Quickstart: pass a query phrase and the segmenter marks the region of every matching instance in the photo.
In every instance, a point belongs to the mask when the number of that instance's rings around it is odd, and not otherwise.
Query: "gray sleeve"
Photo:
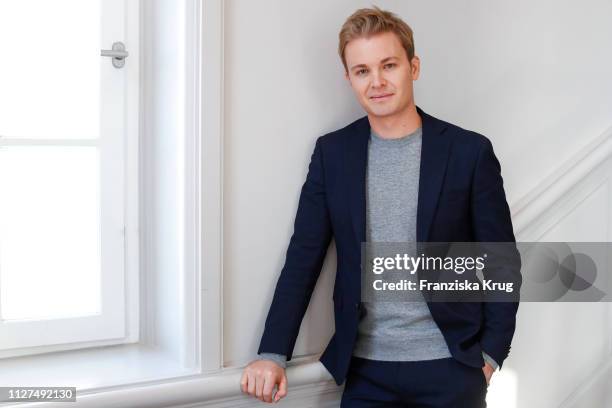
[[[281,354],[263,352],[257,355],[257,359],[262,360],[269,360],[273,361],[277,364],[283,368],[286,368],[286,356]]]
[[[488,363],[496,370],[498,369],[498,365],[495,360],[483,351],[482,352],[482,353],[484,360]]]

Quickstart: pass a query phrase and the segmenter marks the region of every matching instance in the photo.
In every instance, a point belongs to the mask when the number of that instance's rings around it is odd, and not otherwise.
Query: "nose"
[[[382,73],[380,72],[376,72],[376,70],[373,74],[372,79],[372,87],[378,88],[386,85],[386,81]]]

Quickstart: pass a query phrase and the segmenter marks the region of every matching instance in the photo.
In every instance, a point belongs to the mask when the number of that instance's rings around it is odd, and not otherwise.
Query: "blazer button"
[[[361,303],[355,303],[355,309],[359,310],[361,306]]]

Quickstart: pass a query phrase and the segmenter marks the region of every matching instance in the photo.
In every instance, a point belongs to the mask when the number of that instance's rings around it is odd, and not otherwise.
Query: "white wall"
[[[398,13],[414,28],[416,51],[422,62],[421,78],[416,83],[416,102],[428,113],[489,136],[501,162],[506,191],[511,206],[582,147],[601,135],[612,123],[612,25],[608,24],[612,11],[612,1],[590,0],[579,3],[561,3],[550,0],[502,2],[476,1],[430,3],[402,0],[373,2],[352,0],[293,2],[278,0],[225,0],[224,211],[224,357],[226,367],[245,364],[254,356],[291,232],[301,186],[316,137],[336,129],[365,114],[354,99],[336,52],[338,31],[345,18],[357,8],[375,4]],[[303,325],[294,356],[320,353],[331,335],[331,286],[335,269],[335,252],[332,246]],[[580,323],[601,328],[584,335],[591,343],[588,357],[570,356],[580,374],[562,378],[564,386],[578,382],[609,347],[609,339],[591,338],[611,331],[602,321],[605,311],[598,310]],[[523,351],[530,359],[509,364],[507,383],[512,370],[534,370],[526,364],[543,355],[528,347],[535,333],[530,329],[536,322],[521,308],[518,346],[512,348],[511,359]],[[551,366],[551,359],[562,358],[559,349],[550,348],[537,368],[562,370],[563,363]],[[561,234],[545,236],[568,240],[582,240],[575,225]],[[562,325],[563,313],[539,310],[552,326]],[[547,391],[558,402],[567,397],[558,385]],[[581,211],[576,217],[606,217],[610,212]],[[537,406],[525,404],[529,395],[522,392],[519,406]],[[578,320],[582,309],[568,305]],[[528,390],[526,376],[519,385]]]
[[[517,326],[510,356],[490,389],[489,402],[492,406],[513,408],[535,406],[542,407],[604,407],[605,392],[609,387],[612,377],[612,305],[606,302],[598,303],[534,303],[522,302],[517,317]],[[612,157],[610,157],[570,189],[540,216],[518,234],[517,240],[527,242],[612,242]],[[582,394],[576,399],[574,394]]]

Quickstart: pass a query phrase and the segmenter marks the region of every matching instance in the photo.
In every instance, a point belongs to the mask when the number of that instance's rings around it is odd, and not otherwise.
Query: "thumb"
[[[286,396],[287,394],[287,378],[285,374],[284,373],[279,384],[278,390],[275,396],[274,401],[277,402],[282,398]]]

